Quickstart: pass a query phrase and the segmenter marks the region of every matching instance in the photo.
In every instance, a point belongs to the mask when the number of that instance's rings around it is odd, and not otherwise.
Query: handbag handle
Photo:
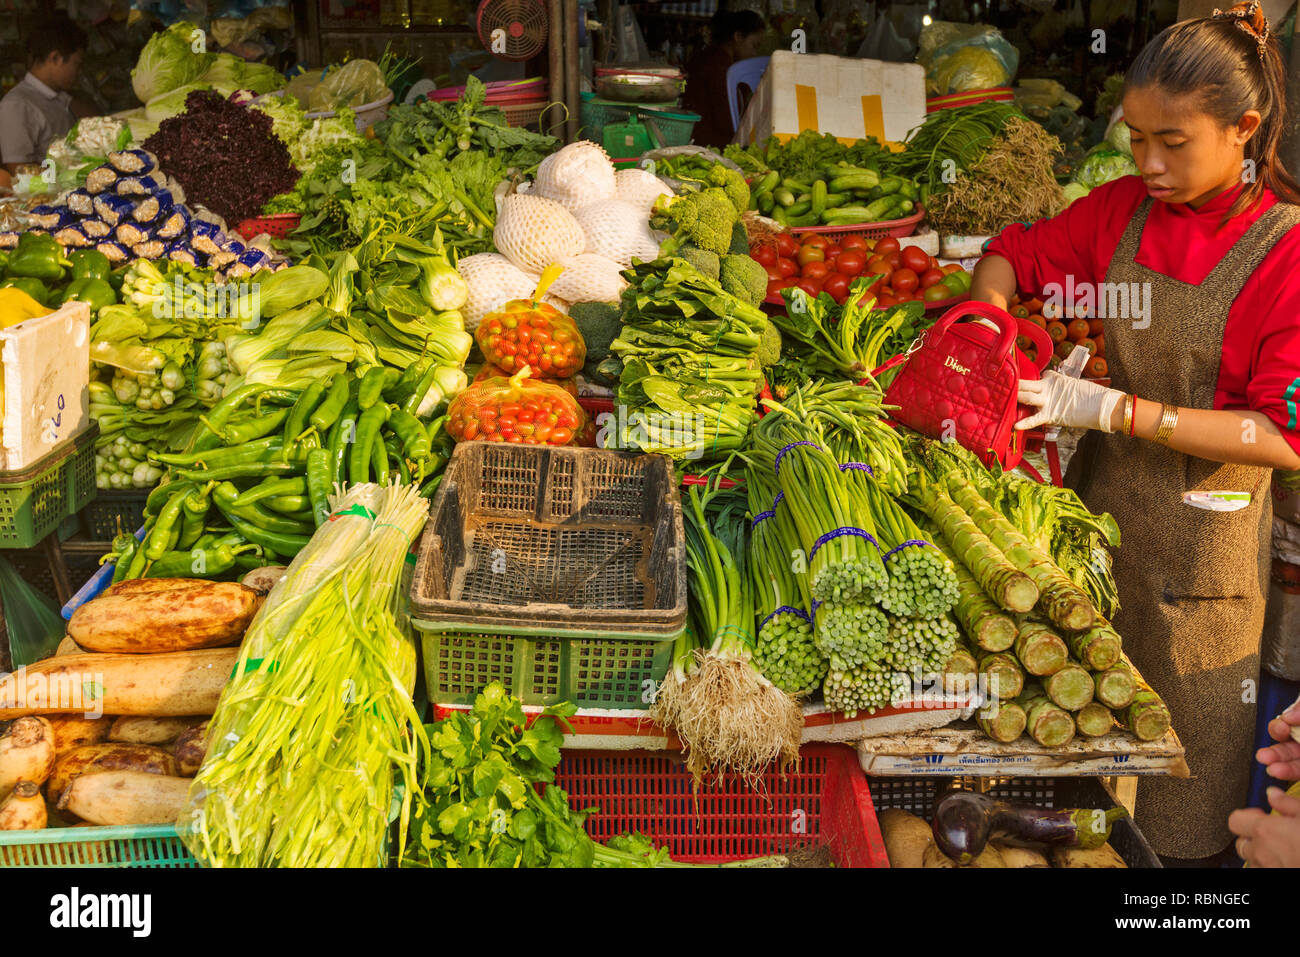
[[[973,315],[991,320],[999,327],[999,337],[990,351],[987,367],[990,374],[995,373],[997,368],[1009,358],[1017,335],[1024,334],[1033,340],[1037,348],[1036,367],[1040,374],[1050,361],[1054,347],[1047,333],[1025,319],[1012,316],[1004,310],[990,303],[972,300],[951,307],[933,326],[927,336],[934,335],[936,343],[958,319]]]

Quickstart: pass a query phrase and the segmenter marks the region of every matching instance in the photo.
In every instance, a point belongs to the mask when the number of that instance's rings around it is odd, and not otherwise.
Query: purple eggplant
[[[1014,843],[1093,849],[1108,841],[1113,823],[1128,816],[1122,806],[1109,809],[1070,808],[1054,809],[1005,802],[985,795],[964,791],[951,791],[935,804],[932,826],[937,847],[948,857],[962,865],[967,865],[983,852],[988,841],[994,837]]]

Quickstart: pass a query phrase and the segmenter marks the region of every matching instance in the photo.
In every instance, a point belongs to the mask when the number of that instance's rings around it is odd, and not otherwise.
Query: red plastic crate
[[[296,213],[287,213],[248,219],[243,221],[236,226],[236,230],[245,241],[250,241],[265,232],[275,239],[283,238],[299,226],[302,216]]]
[[[573,809],[600,808],[585,823],[590,837],[601,842],[628,831],[639,831],[680,861],[715,864],[752,857],[786,853],[800,847],[827,846],[837,867],[889,867],[888,860],[866,780],[852,748],[845,745],[805,745],[799,768],[783,775],[774,770],[765,773],[760,790],[752,790],[733,776],[693,793],[691,776],[679,754],[660,752],[566,751],[556,773],[556,783],[567,791]]]

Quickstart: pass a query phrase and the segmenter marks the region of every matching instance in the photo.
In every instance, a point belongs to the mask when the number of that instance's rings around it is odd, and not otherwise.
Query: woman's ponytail
[[[1250,166],[1243,170],[1243,189],[1226,216],[1232,217],[1254,206],[1267,186],[1281,201],[1300,205],[1300,184],[1285,167],[1280,156],[1283,136],[1287,128],[1286,72],[1279,45],[1271,32],[1257,0],[1252,0],[1206,18],[1181,21],[1162,31],[1139,54],[1125,75],[1126,89],[1154,85],[1173,95],[1197,95],[1204,110],[1225,125],[1235,125],[1248,110],[1257,110],[1262,117],[1258,129],[1245,145],[1244,155]]]

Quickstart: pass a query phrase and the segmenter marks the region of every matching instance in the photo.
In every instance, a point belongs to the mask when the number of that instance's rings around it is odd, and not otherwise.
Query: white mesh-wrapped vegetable
[[[646,170],[638,168],[630,168],[617,171],[615,175],[615,198],[642,210],[647,218],[657,199],[661,196],[673,196],[673,191],[655,175]]]
[[[618,300],[628,283],[622,277],[620,264],[600,255],[585,253],[577,256],[566,258],[558,263],[565,269],[549,289],[550,293],[569,302],[612,302]]]
[[[647,216],[636,207],[620,200],[606,200],[585,205],[573,215],[586,236],[585,251],[599,255],[625,266],[631,265],[634,259],[649,261],[657,258],[659,245],[654,238],[648,224]]]
[[[579,141],[565,147],[543,160],[538,169],[532,193],[552,200],[572,210],[595,201],[614,198],[615,192],[615,170],[608,156],[601,147],[591,141]]]
[[[554,201],[530,194],[524,195],[514,194],[504,198],[493,235],[495,245],[515,266],[524,271],[539,274],[552,262],[584,252],[587,240],[582,228],[569,210]]]
[[[500,253],[481,253],[460,259],[456,268],[468,285],[469,295],[463,311],[467,331],[474,331],[485,315],[498,309],[509,300],[530,297],[536,286],[538,277],[527,275]]]

